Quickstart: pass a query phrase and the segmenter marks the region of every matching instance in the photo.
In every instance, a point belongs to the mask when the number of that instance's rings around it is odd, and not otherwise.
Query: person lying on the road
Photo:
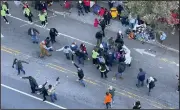
[[[28,77],[20,77],[23,79],[28,79],[31,87],[32,92],[30,93],[35,93],[36,89],[37,87],[38,89],[38,85],[35,79],[31,76],[26,76]]]
[[[16,75],[20,75],[20,71],[22,71],[25,75],[25,69],[24,71],[22,63],[30,64],[27,62],[22,60],[18,60],[16,57],[13,62],[12,68],[14,68],[14,65],[16,65],[16,70],[18,70],[18,74]]]

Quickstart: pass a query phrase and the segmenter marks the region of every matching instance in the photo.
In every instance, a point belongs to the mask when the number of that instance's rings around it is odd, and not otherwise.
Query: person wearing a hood
[[[103,32],[102,31],[98,31],[95,36],[97,40],[97,46],[99,46],[102,42]]]
[[[26,76],[28,77],[20,77],[23,79],[28,79],[31,87],[32,92],[30,93],[35,93],[36,89],[37,87],[38,89],[38,85],[35,79],[31,76]]]
[[[9,23],[6,17],[6,11],[2,9],[1,10],[1,15],[6,23],[6,24],[10,24]]]
[[[46,41],[44,39],[40,44],[40,56],[41,58],[45,56],[46,54],[46,56],[50,56],[52,55],[48,53],[48,50],[51,48],[53,47],[51,47],[47,48],[46,43]]]
[[[103,33],[102,34],[105,38],[105,32],[104,32],[106,25],[104,18],[101,18],[100,20],[100,24],[99,24],[101,27]]]
[[[49,32],[49,33],[51,40],[52,43],[56,42],[55,38],[58,34],[58,32],[55,28],[51,28]]]
[[[24,9],[23,12],[26,18],[27,16],[28,19],[30,24],[34,23],[33,22],[32,19],[33,15],[32,15],[31,11],[28,6],[24,5]]]
[[[70,60],[70,53],[72,53],[72,51],[70,47],[71,46],[65,46],[60,49],[56,50],[57,51],[62,51],[62,49],[67,59]]]
[[[86,86],[84,80],[83,81],[84,75],[84,73],[82,69],[72,61],[72,62],[77,69],[78,76],[79,78],[79,82],[85,87]]]
[[[93,49],[92,54],[92,60],[94,65],[97,65],[97,58],[99,55],[99,54],[96,49]]]
[[[101,75],[101,77],[102,79],[104,75],[106,79],[107,77],[108,79],[107,75],[107,71],[108,73],[109,69],[105,63],[101,63],[99,64],[99,68]]]
[[[142,85],[143,87],[144,83],[146,72],[144,72],[142,68],[139,68],[139,72],[137,77],[138,81],[138,84],[135,85],[138,87],[140,86],[140,82],[141,83],[141,87]]]
[[[14,68],[14,65],[16,65],[16,69],[18,70],[18,74],[16,75],[20,75],[20,71],[22,71],[25,75],[25,69],[24,71],[22,63],[30,64],[27,62],[22,60],[18,60],[16,57],[13,62],[12,68]]]
[[[109,92],[106,92],[106,95],[104,100],[104,104],[105,104],[107,109],[111,108],[112,96]]]
[[[38,30],[34,28],[30,27],[32,28],[29,28],[28,33],[28,35],[30,35],[33,42],[33,43],[37,43],[37,45],[39,41],[37,35],[38,34],[40,34]]]
[[[126,68],[126,64],[124,62],[120,62],[118,66],[118,73],[115,74],[115,77],[117,80],[118,76],[119,74],[121,79],[122,79],[122,75]]]
[[[77,5],[78,13],[79,17],[81,13],[83,15],[84,15],[83,10],[83,5],[81,0],[79,1],[78,1]]]
[[[148,89],[149,89],[148,94],[149,96],[151,91],[155,86],[155,82],[158,80],[156,79],[157,78],[149,77],[146,82],[147,84]]]
[[[74,56],[78,50],[78,45],[75,43],[77,42],[73,42],[70,47],[72,51],[72,57],[71,55],[72,62],[74,60]]]
[[[109,88],[109,93],[111,94],[112,98],[112,103],[114,103],[115,90],[115,87],[114,89],[111,85]]]
[[[136,101],[134,104],[133,109],[140,109],[141,107],[140,101]]]

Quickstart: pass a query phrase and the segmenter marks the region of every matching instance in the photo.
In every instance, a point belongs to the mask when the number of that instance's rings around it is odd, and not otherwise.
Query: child
[[[96,17],[94,20],[94,27],[98,27],[99,23],[98,19]]]

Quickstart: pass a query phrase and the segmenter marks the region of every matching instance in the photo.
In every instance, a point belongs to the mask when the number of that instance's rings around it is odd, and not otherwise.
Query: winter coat
[[[83,0],[84,5],[86,6],[90,6],[90,0]]]
[[[146,72],[142,71],[143,72],[139,72],[137,78],[139,79],[137,80],[144,81],[145,80],[145,76]]]
[[[100,72],[106,72],[108,69],[108,67],[104,64],[100,64],[99,68]]]
[[[32,76],[27,76],[29,77],[21,77],[24,79],[29,79],[30,86],[33,87],[38,87],[38,85],[36,81]]]
[[[68,53],[72,52],[72,51],[69,46],[64,46],[63,51],[64,53]]]
[[[55,28],[51,28],[49,34],[51,36],[57,36],[58,32]]]
[[[74,53],[80,58],[84,58],[85,53],[79,50],[78,50]]]
[[[107,27],[106,26],[105,20],[103,19],[100,23],[99,25],[103,28]]]
[[[94,27],[98,27],[99,23],[98,19],[96,17],[94,20]]]
[[[24,63],[28,64],[28,62],[20,60],[14,59],[12,67],[13,65],[13,68],[15,64],[16,65],[16,69],[20,68],[18,69],[20,69],[24,68],[23,67],[22,63]]]
[[[78,46],[76,44],[72,44],[70,47],[74,54],[75,52],[76,51],[78,50]]]
[[[77,8],[78,10],[82,10],[83,8],[83,4],[78,2],[77,4]]]
[[[80,67],[79,69],[79,65],[78,67],[74,62],[74,65],[77,69],[79,71],[77,71],[79,79],[83,79],[84,75],[83,71]]]
[[[105,9],[103,8],[102,7],[99,11],[99,16],[103,17],[105,13]]]
[[[118,66],[118,72],[120,73],[124,72],[126,68],[126,64],[124,62],[120,62]]]
[[[84,45],[85,46],[81,45],[80,47],[81,51],[85,52],[83,53],[87,52],[86,46]]]
[[[115,89],[114,87],[111,91],[109,88],[109,92],[112,96],[112,99],[115,95]]]
[[[99,53],[94,50],[92,52],[92,58],[95,59],[99,56]]]
[[[95,36],[97,39],[102,39],[103,35],[101,32],[97,32]]]
[[[104,104],[109,103],[111,103],[112,99],[112,96],[109,92],[109,94],[105,96],[104,103]]]
[[[124,42],[123,39],[121,37],[117,37],[117,40],[116,38],[115,43],[122,44],[123,46]]]
[[[2,4],[2,9],[6,11],[8,10],[8,8],[6,4]]]
[[[1,16],[6,16],[6,14],[5,10],[1,10]]]
[[[148,78],[146,82],[147,82],[148,85],[146,86],[150,89],[153,89],[155,86],[155,81],[157,81],[155,78],[151,77],[149,78]]]
[[[37,29],[33,28],[29,28],[28,33],[28,35],[34,36],[32,35],[36,36],[38,32],[39,35],[39,31]]]

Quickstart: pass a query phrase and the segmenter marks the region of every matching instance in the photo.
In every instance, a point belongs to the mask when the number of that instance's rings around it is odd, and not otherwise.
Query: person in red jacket
[[[94,20],[94,27],[98,27],[99,23],[98,19],[96,17]]]
[[[86,13],[90,12],[90,0],[83,0],[84,5],[84,9]]]
[[[84,43],[81,43],[80,48],[80,49],[85,55],[84,59],[88,58],[89,61],[87,50],[87,49]]]
[[[105,13],[105,10],[102,6],[101,9],[99,11],[99,16],[102,17],[103,17]]]

